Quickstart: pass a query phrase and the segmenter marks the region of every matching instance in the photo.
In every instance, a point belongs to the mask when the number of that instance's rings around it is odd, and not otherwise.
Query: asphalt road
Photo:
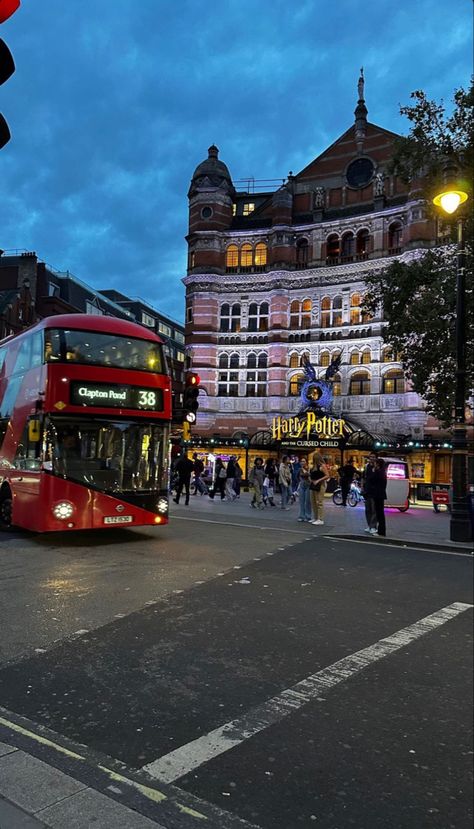
[[[135,770],[144,767],[154,775],[263,829],[374,827],[467,829],[473,825],[470,810],[472,639],[471,558],[374,544],[331,539],[296,523],[294,514],[273,516],[233,514],[222,504],[223,513],[185,513],[160,535],[154,530],[103,537],[6,537],[1,548],[2,580],[7,617],[2,640],[4,660],[0,675],[0,705]]]

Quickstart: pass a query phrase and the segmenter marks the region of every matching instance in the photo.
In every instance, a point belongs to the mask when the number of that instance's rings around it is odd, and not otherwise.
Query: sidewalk
[[[284,511],[279,508],[279,496],[275,497],[276,508],[268,506],[263,510],[250,509],[251,494],[243,491],[239,500],[229,502],[198,495],[191,496],[189,507],[184,506],[184,499],[177,507],[172,501],[170,505],[171,519],[175,516],[233,522],[278,527],[288,530],[290,524],[294,529],[321,535],[341,535],[367,538],[364,504],[360,503],[355,507],[334,505],[331,494],[325,497],[325,522],[323,526],[317,526],[307,523],[298,523],[299,507],[298,501],[290,505],[290,510]],[[450,514],[446,511],[435,513],[433,509],[423,505],[411,505],[408,511],[404,513],[390,507],[385,510],[387,527],[387,541],[439,546],[463,552],[472,552],[474,545],[471,541],[461,544],[450,541]]]

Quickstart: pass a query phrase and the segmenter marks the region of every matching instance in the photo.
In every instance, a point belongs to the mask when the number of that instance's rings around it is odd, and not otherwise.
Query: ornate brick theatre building
[[[437,242],[437,225],[427,217],[421,197],[388,171],[396,135],[368,121],[364,95],[364,80],[361,73],[354,122],[334,143],[297,174],[290,173],[282,185],[260,193],[256,181],[244,191],[237,189],[215,146],[210,146],[207,158],[195,168],[189,191],[188,275],[183,280],[186,287],[186,341],[192,367],[201,377],[200,409],[193,433],[194,444],[223,451],[226,444],[234,446],[233,454],[248,441],[250,454],[266,449],[278,455],[271,424],[276,416],[287,418],[298,413],[304,361],[307,357],[321,378],[338,354],[341,368],[333,378],[332,412],[335,418],[345,418],[352,428],[346,451],[360,461],[371,447],[411,456],[411,476],[420,482],[449,481],[449,447],[437,424],[426,415],[422,399],[407,386],[400,365],[382,337],[383,319],[363,314],[364,280],[367,273],[386,267],[395,257],[406,263]],[[335,463],[340,463],[339,447],[325,453]]]

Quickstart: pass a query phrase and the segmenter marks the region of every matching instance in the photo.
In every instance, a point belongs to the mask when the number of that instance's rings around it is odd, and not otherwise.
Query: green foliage
[[[382,305],[385,322],[384,339],[400,354],[404,371],[414,390],[424,398],[430,412],[445,424],[452,422],[455,383],[456,245],[430,251],[409,265],[396,261],[384,271],[367,277],[369,292],[366,301],[367,309],[373,312]],[[452,114],[447,113],[443,100],[439,104],[428,99],[423,91],[412,92],[413,105],[401,107],[401,113],[407,117],[411,124],[408,136],[397,139],[391,171],[412,185],[412,193],[425,199],[428,213],[442,218],[445,235],[456,241],[457,216],[447,217],[433,207],[432,197],[443,188],[447,160],[457,168],[456,180],[468,194],[469,200],[463,209],[465,225],[466,251],[467,366],[466,388],[470,396],[473,388],[473,331],[474,325],[472,275],[472,171],[474,163],[474,86],[473,82],[466,92],[462,87],[454,92]]]
[[[365,299],[366,309],[374,315],[382,305],[386,322],[384,339],[399,356],[405,373],[415,391],[423,397],[427,404],[428,411],[446,425],[451,423],[454,400],[455,378],[456,251],[453,245],[442,250],[430,251],[420,258],[408,264],[396,261],[382,272],[370,274],[366,277],[368,292]],[[472,390],[474,382],[474,308],[472,283],[468,283],[466,298],[468,323],[467,358],[467,388]]]

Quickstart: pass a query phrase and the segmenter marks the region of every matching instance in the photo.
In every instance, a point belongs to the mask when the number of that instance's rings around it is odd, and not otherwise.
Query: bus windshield
[[[159,373],[167,373],[161,344],[151,341],[98,332],[62,329],[46,329],[45,334],[45,362],[68,362]]]
[[[45,438],[45,468],[49,466],[54,474],[75,482],[109,493],[143,492],[158,490],[164,486],[167,461],[167,428],[163,425],[142,424],[138,422],[82,419],[76,421],[50,417],[46,425]]]

